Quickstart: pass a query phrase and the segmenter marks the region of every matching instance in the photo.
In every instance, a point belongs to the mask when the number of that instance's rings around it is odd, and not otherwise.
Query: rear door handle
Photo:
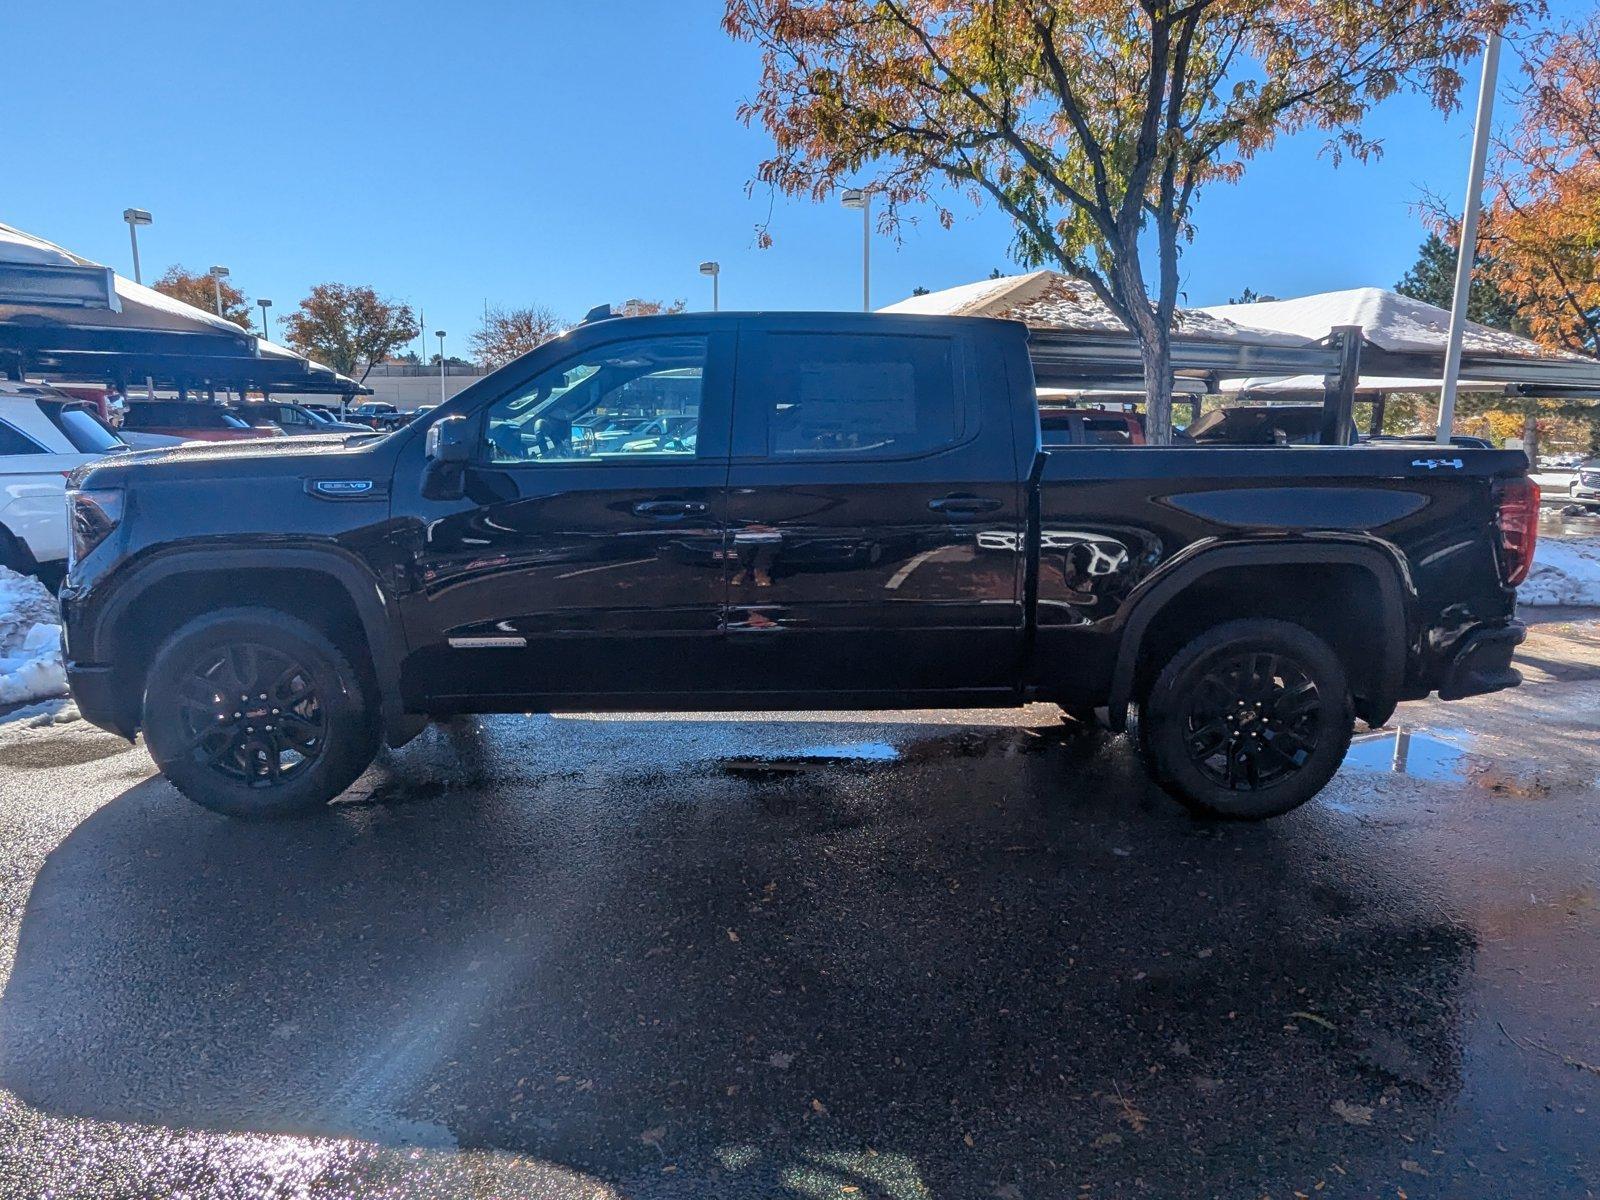
[[[931,510],[949,516],[970,516],[994,511],[1002,507],[1002,502],[997,499],[966,495],[953,495],[929,500],[927,507]]]
[[[635,503],[632,507],[632,512],[637,516],[669,519],[706,513],[709,507],[708,503],[675,499],[658,499]]]

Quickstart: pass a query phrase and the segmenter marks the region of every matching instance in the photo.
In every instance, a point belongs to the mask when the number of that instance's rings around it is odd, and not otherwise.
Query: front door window
[[[595,465],[618,460],[692,459],[698,454],[700,411],[707,353],[705,336],[663,336],[620,342],[596,348],[548,370],[491,407],[485,422],[483,460],[498,465],[530,465],[579,461]]]

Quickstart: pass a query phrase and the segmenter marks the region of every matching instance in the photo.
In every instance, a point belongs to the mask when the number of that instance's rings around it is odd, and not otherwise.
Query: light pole
[[[227,266],[213,265],[208,273],[213,280],[214,286],[216,315],[223,318],[223,303],[221,289],[221,280],[231,274]]]
[[[446,373],[444,347],[446,332],[438,329],[435,334],[439,341],[440,387],[439,400],[441,404],[445,402],[445,392],[446,388],[445,377]]]
[[[140,226],[152,225],[152,217],[148,211],[136,208],[124,209],[123,218],[129,226],[132,251],[134,279],[136,283],[142,284],[140,261],[136,230]]]
[[[719,312],[719,288],[720,266],[717,261],[707,261],[700,264],[698,269],[700,274],[711,277],[713,282],[713,312]]]
[[[871,194],[870,190],[853,188],[844,190],[841,197],[842,204],[847,208],[860,209],[862,213],[862,308],[864,312],[870,311],[870,226]]]
[[[268,332],[268,316],[267,311],[273,304],[272,299],[262,298],[256,302],[262,311],[262,335],[263,339],[270,340]]]

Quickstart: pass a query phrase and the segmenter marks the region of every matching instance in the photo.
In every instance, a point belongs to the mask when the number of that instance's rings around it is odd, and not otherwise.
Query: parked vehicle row
[[[1050,701],[1120,729],[1131,723],[1151,775],[1181,802],[1209,815],[1259,818],[1289,811],[1315,794],[1341,764],[1357,718],[1381,725],[1403,699],[1454,699],[1517,685],[1515,587],[1531,566],[1539,500],[1522,453],[1460,447],[1444,458],[1403,446],[1044,449],[1026,330],[1015,322],[896,314],[722,314],[593,320],[506,366],[389,436],[270,445],[262,440],[99,462],[73,480],[74,560],[62,595],[69,682],[87,720],[129,738],[141,730],[156,764],[183,794],[222,813],[271,817],[320,807],[358,778],[383,742],[399,746],[433,717],[462,712],[959,707]],[[643,414],[650,436],[601,422],[601,414]],[[579,428],[617,448],[573,456]]]
[[[72,471],[105,455],[127,449],[89,405],[69,399],[47,386],[0,381],[0,565],[20,572],[43,568],[46,573],[59,573],[68,556],[69,542],[66,515],[66,478]]]

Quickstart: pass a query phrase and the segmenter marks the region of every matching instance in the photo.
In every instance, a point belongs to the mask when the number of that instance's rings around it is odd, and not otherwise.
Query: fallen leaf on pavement
[[[1289,1014],[1290,1018],[1309,1021],[1332,1031],[1336,1031],[1336,1026],[1325,1018],[1310,1012],[1297,1010]]]
[[[1332,1102],[1330,1107],[1333,1112],[1347,1123],[1360,1126],[1372,1125],[1373,1107],[1350,1103],[1338,1098]]]

